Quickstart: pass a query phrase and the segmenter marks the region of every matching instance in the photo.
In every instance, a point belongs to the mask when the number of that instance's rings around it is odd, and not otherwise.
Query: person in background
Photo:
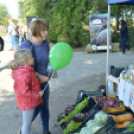
[[[25,36],[25,32],[24,28],[22,24],[20,24],[19,27],[19,44],[20,44],[26,39]]]
[[[126,45],[126,43],[129,37],[128,34],[128,29],[126,21],[122,19],[121,21],[120,19],[121,29],[115,32],[120,33],[121,43],[120,41],[122,48],[122,53],[125,54],[125,49],[126,49],[130,50],[131,48],[130,47]]]
[[[23,123],[21,131],[20,130],[19,134],[30,134],[30,129],[32,121],[33,116],[37,106],[43,103],[43,101],[42,97],[44,93],[41,89],[40,84],[37,77],[35,72],[31,66],[34,64],[34,59],[30,50],[19,50],[21,51],[16,51],[14,55],[14,60],[9,63],[9,66],[12,70],[12,77],[14,81],[14,89],[15,97],[17,104],[18,108],[22,111],[23,118],[22,116],[23,122]]]
[[[9,23],[6,27],[6,35],[7,39],[6,37],[6,43],[9,43],[7,44],[11,43],[11,35],[10,37],[8,33],[9,29],[8,31],[9,27]]]
[[[37,20],[37,18],[32,18],[32,20],[28,22],[28,38],[29,40],[32,36],[32,34],[30,28],[31,23],[35,20]]]
[[[8,31],[9,23],[6,27],[6,34],[8,37]]]
[[[38,73],[38,78],[40,82],[41,84],[42,82],[41,89],[42,87],[42,91],[48,83],[49,77],[47,77],[47,68],[49,61],[49,44],[46,39],[48,35],[49,25],[49,23],[44,19],[37,19],[33,21],[32,21],[30,25],[30,29],[32,36],[29,40],[25,40],[20,46],[19,48],[20,50],[26,48],[31,50],[32,52],[32,48],[33,48],[35,52],[35,56],[37,60],[36,64],[33,66],[35,71]],[[43,134],[51,134],[49,130],[49,94],[50,92],[49,85],[48,85],[44,92],[43,98],[44,102],[44,106],[42,110],[40,111],[40,115],[42,123]],[[37,112],[36,114],[34,114],[33,120],[35,119],[38,114]]]
[[[11,38],[12,46],[10,50],[8,51],[13,51],[15,46],[16,48],[17,51],[19,47],[18,48],[19,41],[19,37],[18,32],[19,34],[19,30],[18,26],[13,23],[12,20],[9,20],[8,34],[8,38],[12,37]]]

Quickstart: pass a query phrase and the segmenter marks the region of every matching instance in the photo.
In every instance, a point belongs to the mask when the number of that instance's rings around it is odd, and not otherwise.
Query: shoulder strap
[[[35,50],[30,40],[27,39],[29,42],[31,46],[31,49],[32,55],[34,58],[34,71],[37,72],[38,72],[37,57],[36,56]]]
[[[11,24],[14,30],[15,30],[15,29],[14,25]]]

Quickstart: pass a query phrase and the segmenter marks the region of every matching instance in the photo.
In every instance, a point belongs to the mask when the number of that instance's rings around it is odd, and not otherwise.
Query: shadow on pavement
[[[6,65],[2,67],[1,66],[0,71],[1,71],[5,69],[10,69],[8,65]]]

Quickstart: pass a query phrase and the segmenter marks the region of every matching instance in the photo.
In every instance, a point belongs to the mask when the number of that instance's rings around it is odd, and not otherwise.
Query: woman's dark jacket
[[[128,30],[127,23],[123,20],[119,20],[121,21],[121,25],[120,34],[121,38],[127,38],[128,36]]]

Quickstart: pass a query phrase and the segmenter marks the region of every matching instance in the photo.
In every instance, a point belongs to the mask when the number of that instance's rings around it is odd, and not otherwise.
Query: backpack
[[[0,37],[0,51],[3,51],[4,49],[4,41],[2,37]]]
[[[17,37],[19,38],[19,26],[18,25],[14,25],[13,27]]]

